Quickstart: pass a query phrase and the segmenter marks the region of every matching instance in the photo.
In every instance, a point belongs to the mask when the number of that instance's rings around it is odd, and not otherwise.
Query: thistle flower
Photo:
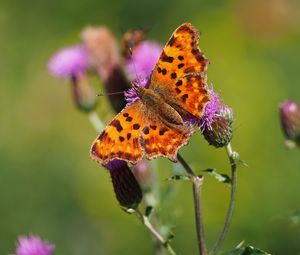
[[[28,237],[27,236],[23,236],[19,237],[16,250],[16,255],[52,255],[54,251],[55,247],[54,245],[46,241],[41,240],[39,237],[33,235]]]
[[[227,145],[231,141],[232,137],[233,112],[231,108],[227,105],[223,104],[217,93],[210,89],[211,101],[205,108],[204,114],[199,123],[200,129],[204,137],[209,143],[209,144],[214,146],[218,148],[218,147],[222,147]]]
[[[134,80],[138,77],[142,77],[148,79],[157,62],[162,51],[162,46],[156,42],[150,41],[142,41],[138,46],[133,49],[132,56],[126,63],[125,66],[126,71],[130,80],[132,81]]]
[[[145,78],[141,77],[137,77],[132,83],[133,88],[130,89],[128,90],[124,93],[126,101],[129,103],[132,103],[138,100],[139,98],[137,94],[135,89],[134,88],[136,86],[145,87],[143,88],[148,88],[149,84],[149,80]]]
[[[103,26],[97,27],[93,27],[89,26],[82,31],[81,36],[83,43],[89,54],[89,62],[91,69],[95,70],[99,77],[103,83],[106,91],[109,95],[108,97],[111,104],[115,111],[118,112],[122,110],[126,104],[123,94],[111,94],[113,93],[127,90],[130,86],[130,84],[127,80],[122,70],[121,65],[121,58],[119,54],[119,49],[115,38],[111,32],[108,28]]]
[[[298,104],[296,102],[288,100],[280,105],[280,111],[281,123],[283,131],[285,135],[288,140],[293,141],[297,144],[300,145],[300,108]]]
[[[131,29],[126,32],[123,37],[121,44],[122,56],[127,60],[131,58],[131,54],[133,49],[139,45],[145,38],[145,33],[144,29],[140,28],[134,28],[136,29]]]
[[[109,170],[112,181],[115,194],[118,201],[122,207],[136,209],[142,199],[142,192],[138,182],[126,163],[125,161],[118,160],[114,160],[107,163],[104,167]]]
[[[96,104],[96,93],[94,89],[89,82],[85,72],[88,68],[88,54],[86,48],[81,45],[75,45],[61,50],[54,54],[50,60],[48,66],[49,72],[58,78],[67,78],[71,79],[72,86],[72,90],[74,101],[79,110],[83,111],[88,112],[94,109]]]
[[[86,49],[81,45],[75,45],[63,49],[54,54],[48,63],[48,68],[49,72],[57,78],[68,78],[76,76],[85,72],[88,66],[88,55]]]

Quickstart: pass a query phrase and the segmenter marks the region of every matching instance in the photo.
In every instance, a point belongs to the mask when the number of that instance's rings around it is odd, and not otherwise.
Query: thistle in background
[[[131,29],[126,32],[123,37],[121,44],[122,56],[127,60],[129,60],[131,58],[132,54],[132,50],[138,46],[145,38],[145,33],[144,29],[140,28],[134,28],[136,29]]]
[[[204,115],[200,118],[200,129],[204,137],[208,142],[209,144],[214,146],[218,148],[226,146],[231,141],[233,132],[232,128],[233,120],[234,120],[232,108],[227,105],[223,104],[218,94],[211,89],[209,89],[210,94],[211,98],[211,102],[205,107]]]
[[[142,199],[142,191],[138,182],[126,163],[126,162],[119,160],[114,160],[103,166],[109,171],[112,181],[115,194],[118,201],[121,206],[127,209],[136,209],[140,203]]]
[[[145,40],[145,41],[139,43],[136,47],[132,48],[132,54],[131,58],[127,59],[125,62],[125,69],[128,76],[131,81],[135,80],[137,78],[144,78],[149,79],[152,71],[154,68],[159,58],[162,51],[162,47],[159,43],[152,41]]]
[[[282,128],[285,135],[287,139],[286,141],[286,145],[288,148],[292,148],[296,145],[300,146],[300,108],[299,106],[296,102],[289,100],[280,105],[280,115]]]
[[[124,108],[126,104],[123,94],[111,94],[113,93],[127,90],[130,86],[130,84],[127,80],[123,72],[121,65],[121,58],[119,54],[119,50],[118,45],[115,38],[111,32],[108,28],[103,26],[97,27],[93,27],[89,26],[84,29],[81,34],[81,37],[89,56],[89,64],[90,68],[96,72],[103,83],[106,91],[109,95],[108,96],[110,102],[114,110],[118,112]]]
[[[23,236],[19,237],[17,244],[16,252],[15,255],[53,255],[54,253],[55,246],[47,241],[43,241],[38,237],[33,235],[31,236]]]
[[[75,45],[70,47],[62,49],[53,55],[48,64],[48,68],[49,72],[57,78],[70,78],[72,86],[72,90],[74,101],[79,110],[86,112],[90,112],[95,108],[96,104],[96,93],[94,89],[89,82],[87,77],[86,72],[88,68],[88,54],[86,48],[81,45]]]

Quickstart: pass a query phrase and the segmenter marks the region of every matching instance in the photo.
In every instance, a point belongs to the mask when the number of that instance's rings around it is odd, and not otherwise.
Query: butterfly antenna
[[[117,94],[121,94],[125,92],[123,91],[118,91],[120,92],[106,93],[101,93],[95,95],[100,97],[101,96],[108,96]]]

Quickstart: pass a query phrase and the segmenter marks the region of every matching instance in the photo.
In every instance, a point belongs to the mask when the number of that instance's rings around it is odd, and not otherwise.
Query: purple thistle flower
[[[51,74],[58,78],[66,78],[76,76],[83,73],[87,69],[88,65],[88,55],[86,49],[81,45],[76,45],[62,49],[56,53],[52,56],[48,63],[48,69]]]
[[[199,126],[201,131],[203,132],[204,129],[209,129],[213,128],[211,126],[213,122],[214,118],[218,112],[222,107],[222,101],[217,93],[214,92],[213,89],[209,88],[208,90],[211,97],[211,101],[207,104],[205,108],[204,113],[199,122]]]
[[[162,46],[156,42],[150,41],[143,41],[135,48],[132,54],[132,57],[127,61],[126,66],[126,70],[130,80],[134,80],[138,77],[140,77],[149,78],[153,69],[154,69],[155,65],[157,62],[162,51]]]
[[[46,241],[41,240],[39,237],[32,235],[28,237],[27,236],[23,236],[19,237],[17,245],[16,254],[17,255],[52,255],[54,251],[55,247],[54,245]]]
[[[125,161],[119,160],[112,160],[107,164],[103,166],[108,169],[111,177],[115,194],[118,201],[120,205],[126,208],[131,208],[136,209],[142,199],[142,191],[138,182]]]
[[[223,103],[218,94],[216,93],[210,88],[209,91],[211,98],[211,102],[208,103],[205,108],[204,113],[199,122],[199,126],[204,138],[208,141],[210,145],[217,147],[222,147],[227,145],[231,141],[233,132],[232,128],[233,120],[233,112],[231,108]]]
[[[132,103],[138,100],[139,98],[134,87],[137,86],[143,87],[144,88],[148,88],[149,86],[149,80],[145,78],[141,77],[137,77],[132,83],[133,88],[130,89],[124,93],[127,103]]]

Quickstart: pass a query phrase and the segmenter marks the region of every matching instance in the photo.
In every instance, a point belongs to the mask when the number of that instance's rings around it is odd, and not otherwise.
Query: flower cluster
[[[39,237],[32,235],[30,236],[23,236],[19,237],[17,244],[16,253],[15,255],[53,255],[54,250],[55,246],[47,241],[42,241]]]

